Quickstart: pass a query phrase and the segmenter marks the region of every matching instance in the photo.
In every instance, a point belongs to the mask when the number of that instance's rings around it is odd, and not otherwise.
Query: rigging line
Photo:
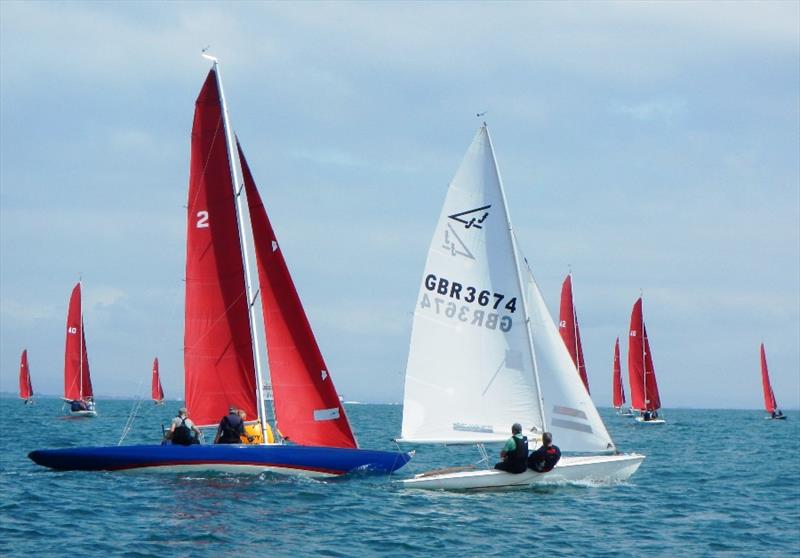
[[[142,402],[142,390],[144,383],[144,379],[141,379],[137,391],[137,398],[135,401],[122,432],[121,437],[117,445],[120,446],[132,428],[137,414]]]

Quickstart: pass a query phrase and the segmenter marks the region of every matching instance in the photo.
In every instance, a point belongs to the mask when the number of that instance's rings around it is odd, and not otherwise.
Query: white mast
[[[263,443],[266,443],[267,435],[266,409],[264,403],[262,369],[261,365],[260,346],[256,327],[255,298],[252,287],[248,250],[249,250],[248,237],[243,217],[244,209],[241,195],[244,185],[239,180],[236,151],[227,106],[225,99],[218,59],[204,52],[202,56],[213,63],[221,104],[230,169],[236,202],[236,213],[239,230],[239,235],[245,270],[245,280],[249,314],[249,323],[254,353],[256,372],[257,406],[262,433]]]
[[[535,350],[532,335],[530,329],[530,320],[525,291],[520,271],[518,251],[512,225],[502,181],[490,135],[485,121],[483,126],[486,131],[489,146],[492,155],[492,159],[498,179],[498,182],[501,198],[507,219],[507,228],[511,242],[515,266],[517,282],[523,306],[525,321],[525,328],[532,360],[532,364],[534,379],[539,406],[542,428],[542,432],[547,431],[542,393],[540,384]]]

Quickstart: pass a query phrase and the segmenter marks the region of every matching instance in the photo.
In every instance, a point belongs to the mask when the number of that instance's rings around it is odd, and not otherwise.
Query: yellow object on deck
[[[247,444],[261,444],[265,442],[262,433],[261,424],[258,422],[245,423],[244,431],[245,433],[241,438],[242,443]],[[266,426],[266,441],[270,444],[274,443],[274,438],[272,430],[268,423]]]

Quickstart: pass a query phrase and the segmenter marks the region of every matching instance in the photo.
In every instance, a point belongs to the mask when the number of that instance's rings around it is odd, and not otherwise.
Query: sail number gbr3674
[[[424,280],[425,291],[423,291],[420,303],[420,308],[442,316],[478,327],[484,327],[491,330],[499,330],[505,333],[510,331],[513,325],[513,320],[511,314],[515,313],[517,302],[516,296],[510,299],[503,294],[464,285],[429,273]]]

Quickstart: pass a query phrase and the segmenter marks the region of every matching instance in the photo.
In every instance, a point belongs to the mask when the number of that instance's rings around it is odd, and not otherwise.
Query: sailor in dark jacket
[[[522,435],[522,427],[518,422],[512,425],[512,436],[506,443],[500,454],[504,461],[496,463],[494,468],[512,473],[521,473],[526,471],[527,467],[526,461],[528,454],[528,442],[526,437]]]
[[[217,430],[214,441],[215,444],[236,444],[241,443],[241,437],[244,433],[244,422],[238,413],[238,409],[234,406],[229,407],[229,414],[222,418]]]
[[[542,438],[543,445],[532,453],[528,458],[527,462],[527,466],[536,471],[542,473],[547,472],[552,470],[560,459],[561,455],[560,449],[556,446],[552,444],[552,434],[549,432],[544,432]]]

